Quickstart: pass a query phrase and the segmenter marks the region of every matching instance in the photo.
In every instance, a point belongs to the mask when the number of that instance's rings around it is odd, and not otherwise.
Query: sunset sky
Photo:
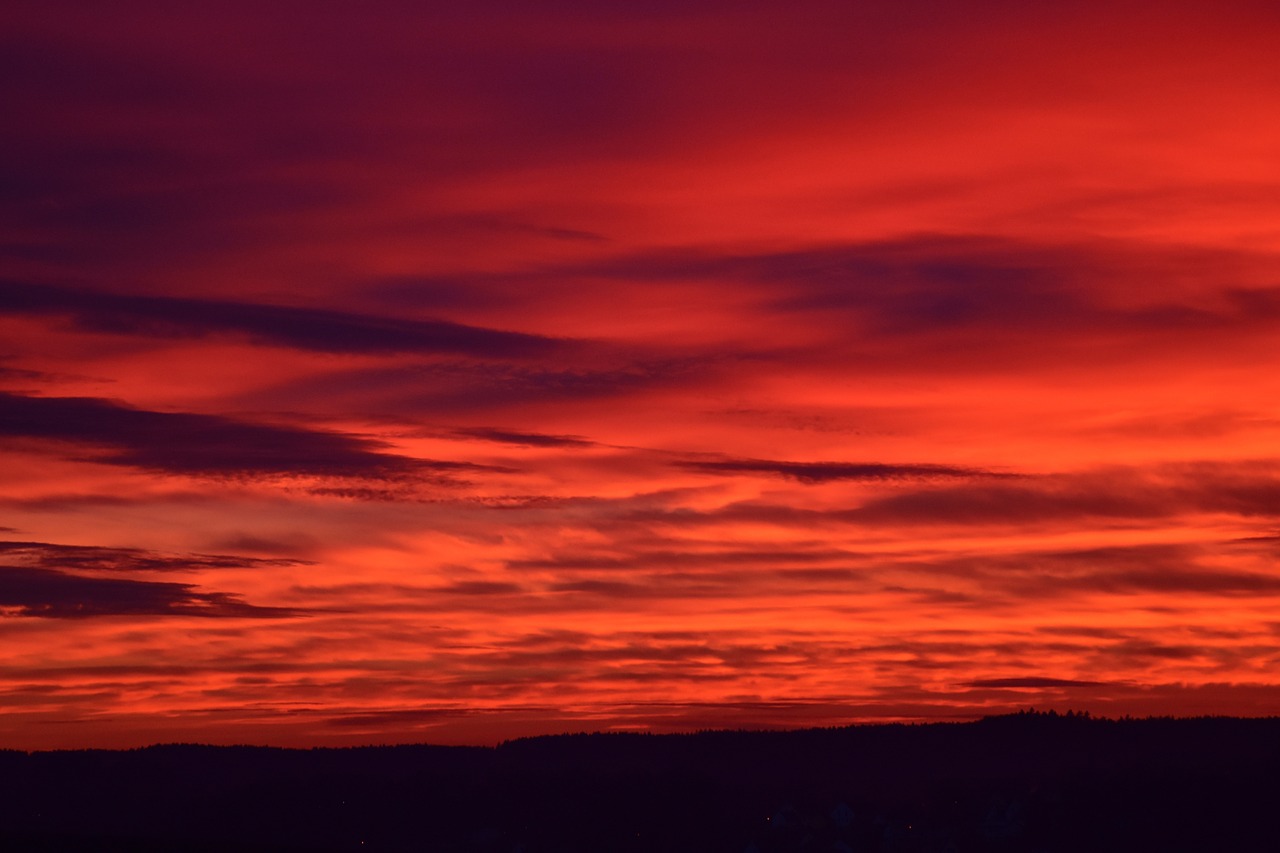
[[[1280,714],[1280,9],[1272,2],[514,2],[19,2],[0,10],[0,708],[0,748],[119,747],[176,741],[312,745],[412,742],[485,743],[542,732],[832,725],[864,721],[969,719],[1033,706],[1108,715]]]

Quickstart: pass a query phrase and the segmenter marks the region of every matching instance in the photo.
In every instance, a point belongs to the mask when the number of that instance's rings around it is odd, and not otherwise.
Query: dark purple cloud
[[[226,555],[191,554],[187,555],[169,555],[144,549],[55,544],[29,541],[0,541],[0,558],[19,561],[26,566],[56,570],[130,572],[134,571],[157,572],[234,568],[266,568],[308,565],[306,561],[278,558],[267,559]]]
[[[521,586],[512,583],[492,581],[474,580],[472,581],[461,581],[443,586],[424,589],[423,592],[453,595],[474,596],[509,595],[521,593],[525,591]]]
[[[1165,660],[1188,660],[1206,656],[1210,650],[1205,647],[1185,644],[1173,644],[1144,639],[1134,638],[1099,649],[1099,655],[1108,658],[1141,663],[1152,659]],[[1113,666],[1113,661],[1108,660],[1108,664]]]
[[[234,594],[201,591],[193,584],[90,577],[49,569],[20,566],[0,566],[0,606],[12,616],[70,619],[113,616],[182,616],[260,618],[282,618],[304,615],[304,610],[250,605]]]
[[[456,430],[451,434],[460,437],[514,445],[536,447],[583,447],[594,446],[596,443],[580,436],[570,435],[555,435],[491,428],[476,427]]]
[[[0,436],[46,439],[82,445],[93,461],[167,473],[195,475],[308,475],[350,477],[401,478],[476,469],[468,463],[420,460],[386,452],[382,443],[348,434],[245,421],[218,415],[148,411],[100,398],[47,398],[0,393]]]
[[[654,501],[614,507],[608,516],[612,524],[659,525],[683,528],[748,523],[775,525],[784,528],[836,528],[847,525],[928,526],[986,526],[1027,525],[1048,526],[1093,525],[1099,520],[1147,521],[1199,514],[1229,514],[1262,521],[1280,516],[1280,483],[1275,460],[1266,459],[1145,467],[1110,467],[1077,474],[1000,474],[987,471],[959,469],[954,479],[962,482],[910,483],[851,507],[811,508],[764,500],[738,501],[706,510]],[[759,463],[762,473],[787,474],[765,460],[748,460]]]
[[[406,184],[431,189],[467,178],[531,166],[577,163],[603,151],[638,157],[673,139],[672,107],[678,115],[743,89],[726,83],[715,96],[681,83],[684,74],[719,65],[705,50],[687,50],[680,14],[664,38],[632,38],[635,21],[655,19],[654,9],[593,10],[590,16],[609,30],[582,31],[584,9],[457,11],[432,4],[371,14],[345,9],[264,10],[244,3],[183,11],[132,4],[109,16],[85,7],[66,9],[56,18],[6,11],[0,31],[0,109],[9,131],[0,142],[0,217],[23,223],[24,237],[3,249],[57,265],[96,269],[104,259],[134,265],[295,240],[281,219],[338,210],[337,239],[367,227],[370,219],[391,216],[394,230],[450,239],[461,228],[482,232],[505,211],[431,209],[427,192],[421,223],[393,206]],[[527,226],[551,241],[592,239],[579,223]]]
[[[705,473],[720,474],[764,474],[782,476],[810,484],[842,480],[876,481],[904,479],[959,478],[1000,476],[986,470],[930,464],[855,463],[845,462],[800,462],[753,459],[723,459],[719,460],[679,462],[679,466]]]
[[[54,374],[38,371],[16,368],[11,368],[0,366],[0,381],[29,382],[40,386],[58,379]]]
[[[1270,256],[1241,251],[1180,249],[1132,243],[1051,244],[998,236],[922,234],[886,241],[809,247],[787,252],[736,255],[712,248],[664,249],[588,262],[506,274],[479,273],[448,282],[429,282],[427,293],[486,295],[508,303],[546,292],[565,300],[575,287],[621,287],[625,293],[650,281],[732,283],[783,322],[800,320],[812,326],[816,348],[855,350],[881,367],[893,360],[918,365],[922,359],[936,360],[934,367],[990,361],[990,354],[1016,344],[1023,360],[1040,358],[1052,351],[1079,359],[1098,352],[1098,343],[1114,344],[1125,359],[1141,355],[1134,342],[1184,348],[1221,340],[1224,333],[1267,333],[1280,325],[1280,289],[1269,283],[1275,262]],[[1142,303],[1115,299],[1134,280],[1198,281],[1193,291],[1171,285],[1164,293],[1144,293]],[[740,352],[770,350],[763,338],[757,346],[737,341]],[[911,351],[895,350],[893,341],[910,343]],[[400,294],[413,306],[410,287]],[[797,358],[793,350],[776,357]]]
[[[661,357],[630,360],[615,353],[582,353],[567,364],[524,365],[498,362],[458,361],[333,371],[246,393],[240,400],[248,407],[296,406],[311,409],[327,404],[344,410],[357,405],[361,410],[434,417],[553,403],[589,403],[603,399],[623,397],[705,381],[716,369],[719,357]]]
[[[540,336],[464,325],[452,322],[364,315],[316,308],[155,296],[110,294],[43,286],[0,283],[0,312],[15,315],[47,315],[69,319],[80,329],[139,337],[174,338],[223,334],[243,335],[256,342],[322,352],[376,354],[396,353],[457,354],[483,358],[520,359],[549,354],[560,346],[560,341]]]
[[[1243,332],[1269,332],[1280,323],[1280,288],[1241,284],[1275,265],[1271,258],[1250,253],[1091,243],[1055,245],[991,236],[924,234],[880,242],[843,244],[764,254],[728,254],[707,249],[660,250],[593,263],[576,272],[626,281],[728,281],[751,290],[779,316],[800,315],[812,324],[818,345],[828,350],[839,339],[880,366],[884,357],[919,365],[923,358],[935,366],[989,361],[991,354],[1016,343],[1022,360],[1042,358],[1052,352],[1083,358],[1101,341],[1115,342],[1126,359],[1142,353],[1131,346],[1137,340],[1185,348]],[[1212,284],[1216,299],[1204,300],[1172,286],[1162,298],[1130,305],[1113,299],[1113,292],[1136,279],[1182,281],[1197,278],[1201,293]],[[911,351],[884,353],[879,349],[894,340],[910,341]]]
[[[1183,509],[1178,499],[1161,489],[1139,494],[1131,489],[1116,491],[1082,488],[1045,483],[1026,486],[1002,484],[975,484],[894,494],[869,501],[846,515],[869,522],[890,522],[904,524],[986,524],[1031,523],[1094,517],[1148,518],[1174,515]]]
[[[1105,682],[1084,680],[1063,679],[1047,677],[1026,676],[1028,677],[1016,677],[981,679],[966,682],[965,686],[977,688],[1037,688],[1068,687],[1085,688],[1110,686]]]
[[[1064,522],[1089,518],[1118,518],[1147,519],[1177,516],[1185,513],[1222,512],[1247,516],[1273,516],[1280,512],[1280,483],[1274,460],[1261,460],[1251,463],[1205,463],[1150,469],[1113,469],[1075,475],[1049,475],[1021,477],[1014,481],[965,483],[897,493],[874,499],[839,515],[847,521],[910,524],[1018,524]]]
[[[1011,599],[1046,601],[1077,594],[1140,595],[1156,594],[1167,600],[1172,596],[1195,595],[1228,597],[1280,595],[1280,578],[1263,572],[1223,567],[1212,562],[1218,551],[1205,545],[1145,545],[1074,551],[1029,551],[1022,553],[959,558],[941,557],[885,563],[869,568],[905,571],[940,589],[960,583],[965,590],[972,584],[982,591],[971,598],[974,605],[990,607]],[[1081,635],[1104,638],[1112,635],[1092,629]]]
[[[1280,593],[1280,576],[1191,565],[1180,569],[1154,568],[1092,574],[1084,576],[1075,582],[1081,586],[1105,592],[1154,592],[1166,594],[1195,593],[1224,596],[1273,595]]]
[[[597,263],[589,271],[629,279],[682,280],[696,278],[788,286],[785,295],[779,295],[772,307],[788,310],[872,309],[910,324],[932,325],[983,318],[1003,322],[1047,317],[1064,308],[1079,311],[1079,297],[1066,286],[1064,272],[1080,266],[1079,254],[1000,238],[941,235],[919,235],[886,242],[856,243],[763,254],[721,254],[698,249],[663,250]]]

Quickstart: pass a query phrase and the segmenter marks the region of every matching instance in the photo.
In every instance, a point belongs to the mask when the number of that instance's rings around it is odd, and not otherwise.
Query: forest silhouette
[[[1273,851],[1280,848],[1275,808],[1280,796],[1280,718],[1096,719],[1085,714],[1024,712],[965,724],[873,725],[777,732],[711,731],[683,735],[579,734],[519,739],[491,747],[398,746],[301,750],[173,744],[123,751],[0,752],[0,850],[458,851],[462,853],[539,853],[555,851],[681,851],[779,853],[786,851],[1007,851]]]

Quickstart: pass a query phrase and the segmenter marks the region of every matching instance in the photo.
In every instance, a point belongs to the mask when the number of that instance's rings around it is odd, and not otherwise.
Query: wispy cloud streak
[[[998,476],[992,472],[944,465],[834,462],[804,462],[746,459],[724,459],[720,460],[693,460],[680,463],[682,467],[705,473],[730,475],[735,474],[760,474],[781,476],[807,483],[817,483],[842,480],[869,481],[912,479],[933,479],[968,478]]]
[[[173,474],[206,475],[304,475],[393,478],[432,472],[464,471],[476,467],[471,463],[415,459],[386,451],[383,442],[342,433],[247,421],[228,416],[140,409],[102,398],[38,397],[0,393],[0,435],[66,442],[80,445],[85,456],[99,462]]]
[[[15,315],[45,315],[69,319],[80,329],[145,339],[238,334],[258,343],[331,353],[386,354],[390,353],[455,354],[494,359],[521,359],[553,353],[562,343],[543,336],[469,326],[445,321],[372,316],[311,307],[94,292],[43,286],[0,283],[0,313]]]

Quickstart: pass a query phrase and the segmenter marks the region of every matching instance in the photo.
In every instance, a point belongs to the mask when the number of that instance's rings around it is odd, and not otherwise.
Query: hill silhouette
[[[167,744],[129,751],[0,752],[0,850],[458,851],[462,853],[670,851],[783,853],[787,851],[851,851],[1053,853],[1060,851],[1272,851],[1280,849],[1280,719],[1221,718],[1118,720],[1026,712],[972,723],[862,726],[782,732],[715,731],[684,735],[582,734],[520,739],[491,748],[414,746],[300,750]]]

